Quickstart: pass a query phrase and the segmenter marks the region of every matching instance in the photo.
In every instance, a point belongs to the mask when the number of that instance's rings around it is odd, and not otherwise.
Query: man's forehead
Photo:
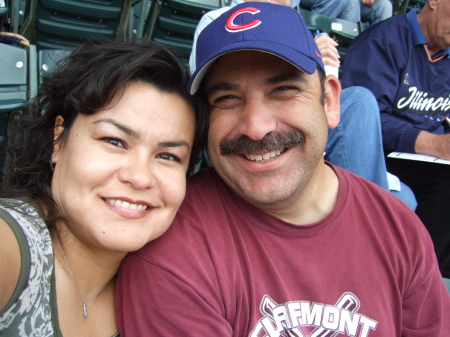
[[[249,69],[260,69],[268,74],[273,72],[270,77],[275,76],[277,69],[284,75],[292,74],[292,78],[306,76],[308,75],[284,59],[272,54],[260,51],[250,50],[241,50],[228,53],[221,56],[214,62],[206,74],[203,85],[210,82],[212,77],[213,79],[218,80],[230,73],[234,73]],[[220,78],[215,78],[217,74]]]
[[[246,62],[251,62],[253,63],[255,59],[260,62],[268,62],[273,63],[284,64],[287,66],[292,66],[298,69],[289,62],[282,58],[274,54],[262,51],[256,50],[239,50],[237,51],[230,52],[221,56],[213,63],[212,68],[217,64],[226,63],[233,63],[237,65],[241,64],[245,61]]]

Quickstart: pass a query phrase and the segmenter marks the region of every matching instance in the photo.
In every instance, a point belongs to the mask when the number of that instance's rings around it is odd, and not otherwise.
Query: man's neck
[[[436,33],[436,22],[437,18],[435,16],[435,10],[433,10],[426,5],[419,14],[418,12],[417,18],[420,26],[425,37],[428,42],[428,49],[429,55],[432,59],[438,52],[448,47],[440,45],[435,37]]]
[[[303,189],[299,198],[295,199],[289,204],[284,205],[275,209],[260,209],[289,223],[300,225],[308,225],[319,221],[326,217],[334,208],[337,201],[339,186],[339,180],[333,169],[328,165],[323,162],[321,162],[315,171],[314,175],[310,180],[308,185]]]

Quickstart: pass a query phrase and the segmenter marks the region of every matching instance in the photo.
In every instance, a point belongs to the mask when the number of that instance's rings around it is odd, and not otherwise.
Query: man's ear
[[[339,124],[340,118],[340,102],[341,86],[339,81],[334,75],[330,75],[325,77],[325,96],[326,100],[325,109],[327,117],[328,123],[328,128],[335,128]]]
[[[431,9],[436,10],[437,6],[439,2],[439,0],[428,0],[427,3],[428,1],[428,5]]]
[[[61,143],[59,139],[64,129],[63,122],[64,124],[64,119],[62,116],[58,115],[55,120],[54,133],[53,150],[52,157],[52,161],[53,163],[57,163],[61,148]]]

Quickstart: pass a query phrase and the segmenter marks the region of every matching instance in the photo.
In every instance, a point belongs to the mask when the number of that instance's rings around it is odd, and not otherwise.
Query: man
[[[397,198],[375,185],[351,173],[325,162],[323,158],[329,128],[338,125],[340,84],[334,75],[324,78],[324,67],[313,37],[297,12],[287,7],[258,2],[238,5],[215,20],[200,35],[197,47],[197,69],[191,79],[189,89],[192,94],[199,90],[210,106],[210,124],[207,148],[213,166],[197,174],[191,181],[185,201],[172,225],[163,237],[125,259],[117,280],[116,304],[118,329],[126,336],[334,336],[338,333],[349,336],[446,336],[450,328],[450,298],[441,279],[428,233],[413,212]]]
[[[387,173],[385,160],[382,145],[382,139],[376,101],[372,93],[365,88],[355,86],[342,91],[340,97],[340,123],[335,129],[329,129],[327,146],[325,150],[325,159],[336,165],[359,175],[390,191],[405,202],[411,209],[415,210],[417,203],[414,195],[410,188],[401,182],[397,177]],[[320,51],[327,76],[329,71],[337,77],[340,64],[336,41],[331,38],[326,34],[321,34],[315,37],[315,41]],[[248,0],[232,0],[230,5],[205,13],[198,24],[194,35],[192,51],[190,56],[189,63],[191,74],[196,71],[196,44],[200,32],[219,16],[233,7]],[[272,0],[271,3],[295,7],[299,4],[299,0]],[[361,127],[360,120],[364,120],[366,127]]]
[[[381,116],[383,143],[386,155],[393,151],[424,154],[450,160],[450,134],[444,134],[443,121],[450,113],[450,0],[428,0],[422,11],[413,10],[405,15],[398,15],[365,31],[356,38],[347,53],[343,76],[343,87],[361,85],[371,90],[377,99]],[[429,231],[433,241],[443,277],[450,278],[450,185],[449,180],[450,166],[419,161],[395,159],[387,158],[387,169],[397,176],[413,190],[418,202],[416,212]]]

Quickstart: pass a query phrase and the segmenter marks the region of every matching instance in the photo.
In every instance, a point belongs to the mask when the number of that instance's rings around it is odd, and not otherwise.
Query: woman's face
[[[193,108],[178,95],[165,93],[148,84],[140,82],[131,82],[118,102],[114,99],[112,104],[92,115],[78,115],[67,137],[61,146],[55,145],[52,161],[56,164],[52,182],[52,193],[61,215],[69,221],[68,229],[85,245],[108,250],[126,252],[138,249],[148,242],[162,235],[170,225],[184,197],[186,188],[186,174],[194,138],[195,120]],[[61,133],[63,127],[55,127],[55,137]],[[61,125],[63,120],[58,116],[55,125]]]

